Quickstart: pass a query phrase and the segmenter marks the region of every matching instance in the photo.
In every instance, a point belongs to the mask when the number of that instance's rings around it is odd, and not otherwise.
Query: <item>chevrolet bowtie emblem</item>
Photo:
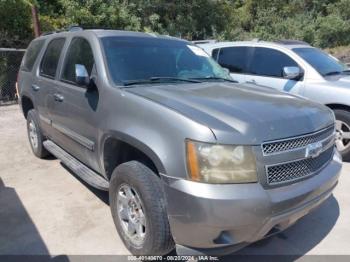
[[[310,144],[306,147],[305,156],[306,158],[310,158],[308,157],[314,158],[320,155],[321,151],[322,153],[323,146],[322,142],[317,142],[315,143]]]

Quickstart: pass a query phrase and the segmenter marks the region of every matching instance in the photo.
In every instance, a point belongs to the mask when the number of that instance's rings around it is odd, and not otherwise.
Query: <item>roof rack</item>
[[[57,31],[52,31],[44,32],[40,35],[43,36],[44,36],[56,33],[59,33],[64,31],[66,30],[55,30]]]
[[[286,45],[299,45],[297,44],[301,45],[300,44],[304,45],[308,45],[310,44],[304,41],[298,40],[290,40],[286,39],[288,40],[279,40],[273,41],[276,43]]]
[[[40,35],[43,36],[44,36],[56,33],[66,32],[70,32],[81,31],[84,29],[78,25],[72,25],[68,27],[68,29],[59,30],[44,32]]]
[[[67,31],[71,32],[82,31],[84,30],[81,26],[77,25],[73,25],[69,26]]]
[[[215,43],[218,41],[214,39],[210,39],[208,40],[198,40],[190,41],[194,44],[202,44],[211,43]]]

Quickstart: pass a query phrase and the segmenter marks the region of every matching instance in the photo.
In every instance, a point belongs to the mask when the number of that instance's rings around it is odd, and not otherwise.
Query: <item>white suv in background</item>
[[[337,120],[336,124],[337,134],[337,138],[336,145],[345,160],[350,160],[350,73],[347,67],[335,58],[320,50],[311,46],[304,42],[292,40],[288,40],[276,42],[255,41],[235,42],[199,41],[195,43],[202,48],[209,54],[222,66],[230,70],[231,76],[240,83],[248,83],[267,86],[283,91],[306,97],[310,99],[326,105],[334,111]]]

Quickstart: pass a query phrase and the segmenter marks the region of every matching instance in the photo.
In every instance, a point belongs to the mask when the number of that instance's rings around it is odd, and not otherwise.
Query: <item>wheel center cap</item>
[[[343,131],[341,130],[337,130],[336,133],[336,139],[338,140],[342,140],[343,136]]]
[[[133,222],[137,222],[138,220],[138,215],[137,206],[135,202],[130,202],[128,206],[128,213],[129,217]]]

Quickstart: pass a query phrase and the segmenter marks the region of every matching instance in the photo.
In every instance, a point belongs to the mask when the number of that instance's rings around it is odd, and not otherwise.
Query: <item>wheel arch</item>
[[[159,174],[165,174],[165,169],[160,159],[154,151],[148,146],[139,140],[124,134],[118,133],[114,133],[103,136],[105,137],[102,139],[101,154],[102,157],[101,161],[105,175],[110,180],[113,171],[117,166],[123,163],[134,160],[140,162],[145,165],[149,168],[159,176]]]
[[[326,106],[333,110],[339,109],[343,110],[348,111],[350,112],[350,106],[342,104],[332,103],[328,104],[326,104]]]
[[[34,104],[32,100],[29,96],[25,95],[24,94],[21,98],[20,102],[21,104],[23,114],[25,118],[26,120],[27,118],[27,117],[29,110],[34,109]]]

